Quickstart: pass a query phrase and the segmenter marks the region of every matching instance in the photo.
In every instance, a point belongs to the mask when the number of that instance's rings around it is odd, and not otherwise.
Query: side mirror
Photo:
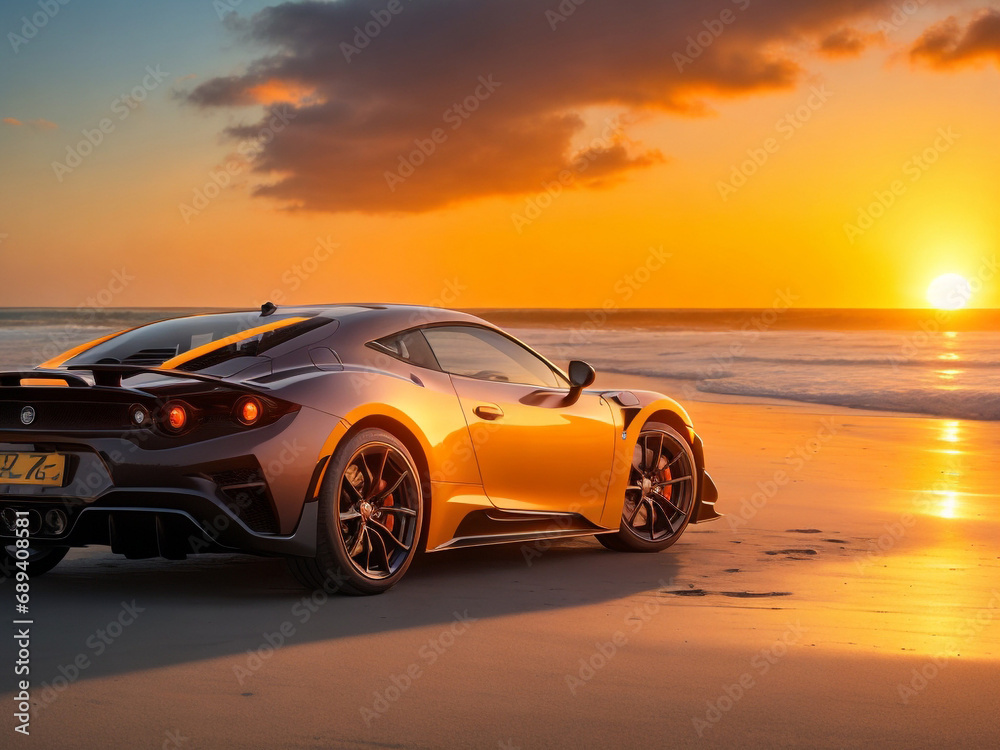
[[[570,361],[568,373],[571,386],[571,393],[577,393],[584,388],[588,387],[595,381],[596,375],[595,369],[589,363],[579,360]]]

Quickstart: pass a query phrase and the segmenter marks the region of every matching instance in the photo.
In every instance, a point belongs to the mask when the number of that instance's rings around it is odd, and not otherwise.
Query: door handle
[[[503,410],[498,405],[490,403],[477,405],[473,411],[479,417],[486,420],[495,420],[501,418],[504,414]]]

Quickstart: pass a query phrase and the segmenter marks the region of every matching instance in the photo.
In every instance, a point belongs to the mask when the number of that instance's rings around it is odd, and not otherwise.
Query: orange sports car
[[[586,362],[572,361],[565,372],[517,339],[474,315],[435,308],[369,304],[277,308],[269,302],[259,310],[196,315],[150,323],[79,346],[30,371],[0,373],[0,565],[7,576],[47,572],[74,546],[105,545],[128,558],[183,558],[190,553],[235,551],[285,556],[295,577],[306,586],[355,594],[383,593],[404,575],[418,548],[434,552],[469,546],[593,535],[613,550],[651,552],[671,546],[689,524],[714,519],[717,489],[705,469],[702,443],[681,405],[654,392],[591,389],[596,373]]]

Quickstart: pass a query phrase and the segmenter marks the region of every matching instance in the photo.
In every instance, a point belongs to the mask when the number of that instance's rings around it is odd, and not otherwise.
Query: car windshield
[[[280,314],[263,317],[255,311],[204,315],[167,320],[142,326],[97,344],[64,362],[64,366],[110,364],[120,364],[144,366],[163,366],[169,369],[196,371],[236,357],[257,356],[310,330],[336,321],[313,312]]]

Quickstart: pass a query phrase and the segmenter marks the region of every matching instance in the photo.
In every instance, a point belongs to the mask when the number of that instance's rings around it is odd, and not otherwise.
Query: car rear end
[[[197,552],[232,550],[267,553],[307,553],[315,540],[302,516],[322,438],[329,434],[329,417],[284,400],[266,391],[213,377],[146,367],[95,365],[88,369],[0,373],[0,545],[13,545],[16,517],[27,517],[33,549],[99,544],[132,558],[159,556],[175,559]]]

